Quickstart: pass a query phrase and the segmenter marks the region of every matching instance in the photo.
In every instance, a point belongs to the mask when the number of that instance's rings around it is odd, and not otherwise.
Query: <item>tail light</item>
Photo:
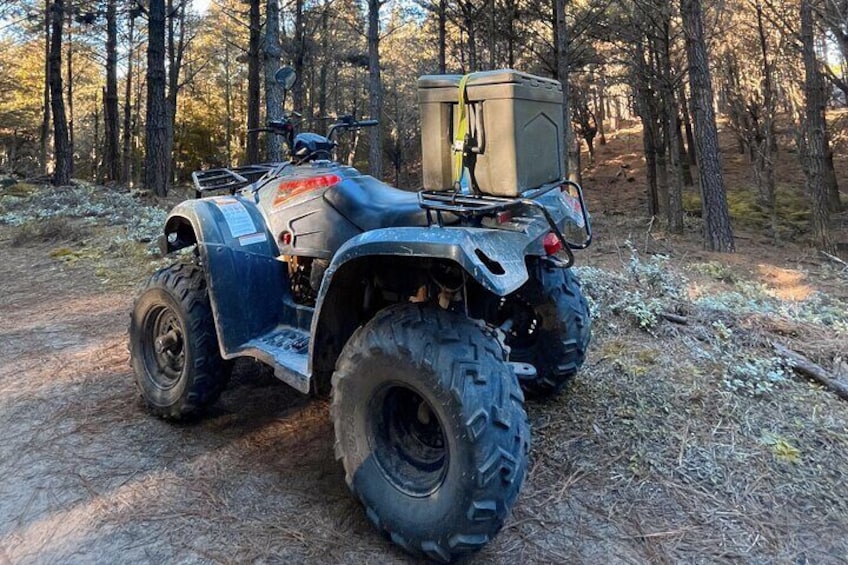
[[[550,232],[544,236],[543,243],[544,250],[547,255],[554,255],[562,250],[562,243],[555,233]]]
[[[496,218],[497,223],[500,224],[508,223],[512,220],[513,216],[512,212],[508,210],[497,213]]]

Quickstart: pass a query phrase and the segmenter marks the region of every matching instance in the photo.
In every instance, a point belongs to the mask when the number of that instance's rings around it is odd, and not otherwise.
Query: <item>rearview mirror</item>
[[[288,65],[277,70],[275,74],[275,79],[278,85],[282,86],[285,91],[290,90],[294,84],[297,78],[295,70]]]

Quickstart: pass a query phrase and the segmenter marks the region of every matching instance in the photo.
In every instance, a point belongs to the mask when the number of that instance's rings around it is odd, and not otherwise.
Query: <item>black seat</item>
[[[364,231],[390,227],[427,226],[426,212],[419,206],[417,194],[394,188],[368,176],[361,176],[346,179],[324,193],[324,198],[349,221]]]

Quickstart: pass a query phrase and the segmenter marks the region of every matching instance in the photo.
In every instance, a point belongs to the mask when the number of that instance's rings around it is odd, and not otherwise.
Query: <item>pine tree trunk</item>
[[[266,115],[268,121],[282,118],[282,101],[283,95],[281,85],[278,85],[275,79],[275,74],[280,65],[281,54],[280,35],[280,16],[278,0],[267,0],[266,5],[265,54],[264,67]],[[276,135],[267,135],[267,160],[271,162],[278,162],[283,160],[281,137]],[[325,74],[323,65],[320,73]]]
[[[704,34],[701,0],[681,0],[681,12],[686,38],[692,106],[694,115],[694,135],[698,154],[699,182],[701,188],[705,247],[711,251],[730,252],[736,250],[727,204],[713,102],[714,98],[706,44]]]
[[[169,182],[171,161],[171,146],[168,132],[170,119],[167,108],[165,59],[166,11],[165,0],[150,0],[148,11],[147,85],[145,157],[145,186],[159,196],[167,196]]]
[[[167,100],[168,128],[167,132],[168,138],[168,145],[172,151],[176,150],[174,141],[175,135],[176,114],[178,105],[178,95],[181,88],[180,79],[182,64],[186,46],[186,33],[185,24],[187,0],[178,0],[178,5],[174,8],[172,0],[168,0],[167,9],[168,34],[167,39],[168,59],[169,63],[167,69]],[[172,169],[169,174],[175,174]]]
[[[679,95],[679,98],[686,140],[687,153],[690,166],[697,166],[696,144],[695,144],[693,131],[690,114],[689,104],[688,104],[685,90],[685,86],[681,83]]]
[[[327,77],[329,65],[323,64],[320,69],[319,78],[318,109],[318,115],[323,118],[328,115],[327,100]],[[329,26],[330,4],[329,2],[324,5],[321,18],[321,50],[325,57],[329,57]]]
[[[260,0],[250,0],[249,17],[249,43],[247,57],[248,64],[247,121],[247,129],[251,130],[259,127],[261,96],[261,82],[260,75],[261,63],[260,59],[261,25]],[[259,152],[258,132],[247,131],[246,162],[250,164],[258,163],[260,159]]]
[[[50,79],[51,109],[53,117],[53,130],[55,162],[53,180],[53,184],[57,186],[64,186],[70,183],[72,163],[72,154],[69,139],[69,134],[63,97],[62,72],[62,38],[65,6],[63,0],[54,0],[51,7],[52,33],[50,44]]]
[[[839,213],[842,209],[842,205],[838,182],[835,170],[833,151],[831,145],[830,136],[827,130],[827,124],[825,119],[825,137],[824,141],[825,153],[825,183],[827,194],[828,206],[831,213]]]
[[[816,245],[822,250],[834,251],[829,231],[829,214],[825,180],[825,126],[824,115],[825,105],[814,41],[813,7],[810,0],[801,0],[800,12],[801,28],[801,39],[803,47],[803,60],[805,72],[805,113],[806,185],[812,201],[812,226]]]
[[[438,48],[439,74],[446,74],[446,38],[447,32],[446,28],[447,20],[447,0],[439,0],[438,11]]]
[[[134,52],[134,25],[135,19],[133,11],[130,11],[128,17],[128,40],[127,73],[125,81],[125,96],[123,112],[122,155],[122,164],[121,179],[123,183],[127,185],[131,184],[132,178],[132,125],[131,121],[132,107],[133,64]]]
[[[304,110],[305,100],[304,81],[303,81],[305,57],[305,26],[303,10],[303,4],[304,0],[295,0],[294,52],[292,56],[294,70],[299,78],[293,87],[292,93],[293,101],[293,110],[306,115]]]
[[[384,0],[368,0],[368,29],[369,71],[369,102],[370,118],[380,121],[382,117],[382,107],[383,93],[380,66],[379,43],[380,39],[379,32],[379,12]],[[380,125],[369,128],[369,159],[370,175],[378,179],[382,178],[382,130]]]
[[[763,80],[762,84],[763,98],[763,110],[762,123],[759,127],[760,131],[755,149],[754,169],[762,206],[769,212],[771,235],[775,241],[779,237],[774,172],[774,160],[776,145],[774,122],[776,118],[775,95],[772,67],[769,57],[767,34],[762,5],[758,3],[755,7],[757,18],[757,27],[762,67]]]
[[[51,105],[50,94],[50,67],[50,57],[51,7],[50,0],[45,0],[44,23],[44,40],[45,44],[44,57],[44,70],[45,74],[43,88],[43,111],[40,138],[41,149],[40,153],[42,174],[48,174],[50,157],[49,152],[50,130]]]
[[[554,41],[556,49],[556,60],[557,78],[562,85],[563,95],[563,146],[566,158],[565,174],[570,181],[581,183],[580,158],[580,147],[575,138],[571,119],[570,96],[570,90],[568,78],[568,70],[566,6],[568,0],[553,0],[554,8]]]
[[[67,106],[67,116],[68,142],[70,158],[69,165],[69,176],[72,176],[74,172],[75,129],[74,116],[74,87],[73,58],[73,35],[72,31],[73,17],[73,11],[72,0],[68,0],[65,12],[68,17],[66,70],[67,70],[67,82],[66,86],[67,96],[66,100]]]
[[[231,71],[230,44],[226,37],[224,43],[224,74],[225,84],[224,88],[225,106],[225,142],[227,161],[227,166],[232,166],[233,157],[232,154],[232,139],[233,135],[232,130],[232,121],[233,106],[232,102]]]
[[[658,168],[657,163],[657,146],[655,136],[655,128],[649,119],[642,115],[641,119],[643,130],[643,147],[646,163],[647,208],[648,216],[653,218],[659,214],[658,177],[657,172]]]
[[[599,143],[601,146],[605,146],[607,142],[605,132],[606,110],[606,104],[607,104],[605,91],[606,87],[606,81],[604,73],[602,69],[599,74],[599,79],[597,91],[597,118],[596,123],[597,123]]]
[[[661,37],[658,52],[658,69],[661,82],[662,115],[668,171],[668,206],[666,215],[667,225],[670,232],[679,234],[683,232],[683,206],[682,202],[683,180],[683,174],[681,161],[679,132],[680,127],[676,102],[674,79],[671,62],[671,19],[670,10],[665,12]]]
[[[109,181],[118,181],[120,174],[119,139],[119,101],[117,79],[117,27],[116,0],[108,0],[106,10],[107,39],[106,44],[106,84],[104,102],[104,124],[105,144],[103,162],[105,178]]]

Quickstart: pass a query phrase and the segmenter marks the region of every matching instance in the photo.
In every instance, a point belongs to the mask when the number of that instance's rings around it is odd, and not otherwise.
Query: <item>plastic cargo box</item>
[[[506,69],[474,73],[466,83],[468,127],[472,152],[466,163],[480,191],[486,194],[501,196],[515,196],[524,191],[563,178],[565,170],[563,159],[562,86],[558,81]],[[424,188],[430,190],[448,190],[453,188],[454,136],[459,124],[458,100],[461,75],[426,75],[418,80],[418,96],[422,128],[422,163]]]

